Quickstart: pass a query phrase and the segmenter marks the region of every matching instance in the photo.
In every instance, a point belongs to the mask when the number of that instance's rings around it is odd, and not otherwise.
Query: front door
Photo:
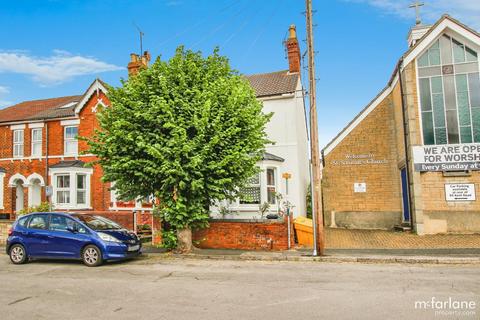
[[[403,222],[410,222],[410,217],[409,196],[409,192],[407,174],[406,168],[402,168],[401,170],[401,174],[402,194],[403,214]]]
[[[88,243],[90,239],[85,228],[75,221],[63,215],[51,214],[49,229],[53,238],[50,245],[50,254],[55,257],[72,258],[80,258],[82,248]]]
[[[15,211],[18,212],[24,209],[24,190],[23,185],[21,182],[17,182],[16,186],[15,187]]]

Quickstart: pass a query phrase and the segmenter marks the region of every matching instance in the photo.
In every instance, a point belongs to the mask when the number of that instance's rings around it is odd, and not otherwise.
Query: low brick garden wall
[[[87,213],[102,216],[115,222],[119,224],[129,230],[134,230],[134,224],[133,213],[130,211],[95,211],[93,212],[84,212]],[[136,213],[137,225],[143,225],[148,224],[152,229],[152,237],[153,235],[152,244],[161,244],[161,224],[159,219],[155,218],[152,219],[152,214],[149,212],[140,213],[139,211]]]
[[[230,249],[253,250],[288,250],[288,225],[286,221],[270,220],[218,220],[216,219],[209,222],[210,226],[205,229],[193,231],[193,238],[196,247],[207,249]],[[291,245],[294,246],[293,225],[291,231]]]
[[[8,237],[8,231],[9,229],[12,225],[14,221],[8,220],[0,220],[0,245],[5,245]]]

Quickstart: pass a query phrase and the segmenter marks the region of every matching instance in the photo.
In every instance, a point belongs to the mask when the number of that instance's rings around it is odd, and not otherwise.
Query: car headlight
[[[103,241],[114,242],[120,243],[122,242],[118,239],[106,233],[100,232],[96,232]]]

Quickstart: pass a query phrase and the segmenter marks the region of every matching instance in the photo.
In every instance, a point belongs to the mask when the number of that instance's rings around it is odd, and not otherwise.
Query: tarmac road
[[[37,261],[18,266],[11,264],[6,255],[0,255],[0,319],[209,319],[299,319],[480,319],[480,266],[442,265],[348,264],[305,262],[225,261],[144,259],[89,268],[77,262]],[[451,314],[439,314],[438,303],[437,310],[424,304],[432,301],[450,301],[450,305],[440,311]],[[452,301],[474,303],[474,309],[453,309]]]

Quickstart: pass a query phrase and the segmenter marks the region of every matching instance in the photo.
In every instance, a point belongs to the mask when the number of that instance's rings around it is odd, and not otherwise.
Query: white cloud
[[[122,68],[96,59],[91,57],[86,57],[78,55],[74,55],[62,50],[54,50],[52,55],[48,57],[38,57],[32,56],[25,52],[20,51],[8,52],[0,52],[0,72],[24,74],[29,76],[35,81],[44,86],[59,84],[70,80],[78,76],[101,73],[102,72],[121,70]]]
[[[0,95],[2,94],[6,94],[10,92],[9,88],[8,88],[4,86],[0,86]]]
[[[425,23],[432,23],[439,19],[442,15],[446,13],[468,25],[478,30],[480,27],[480,1],[476,0],[436,0],[434,1],[424,1],[425,5],[421,9],[422,20],[423,19]],[[365,3],[370,5],[386,13],[395,15],[403,19],[410,19],[414,24],[415,20],[415,10],[408,7],[414,1],[410,0],[343,0],[348,2]]]

